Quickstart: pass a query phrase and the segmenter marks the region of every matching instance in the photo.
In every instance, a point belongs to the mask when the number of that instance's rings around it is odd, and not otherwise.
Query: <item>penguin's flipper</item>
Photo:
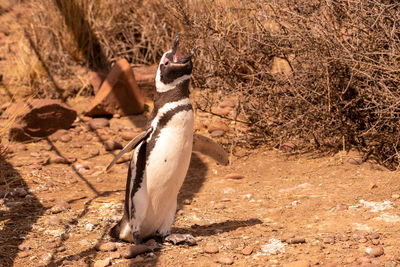
[[[147,130],[140,133],[129,142],[114,158],[111,163],[107,166],[106,171],[108,171],[116,162],[122,155],[131,151],[144,139],[153,131],[153,128],[151,127],[150,126]]]
[[[225,166],[229,164],[229,159],[228,155],[222,147],[211,139],[202,135],[197,134],[193,134],[193,151],[196,151],[208,156],[212,158],[218,163]]]

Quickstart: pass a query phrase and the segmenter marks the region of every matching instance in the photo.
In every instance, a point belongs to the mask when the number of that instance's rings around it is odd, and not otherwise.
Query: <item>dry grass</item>
[[[240,100],[239,116],[251,124],[251,131],[240,137],[241,143],[251,145],[266,144],[277,147],[290,140],[302,151],[316,150],[335,151],[356,147],[365,152],[366,158],[373,155],[383,164],[394,169],[398,167],[400,159],[398,153],[400,140],[398,119],[399,115],[400,55],[400,5],[397,1],[383,0],[345,0],[307,1],[303,0],[241,1],[236,0],[146,1],[136,1],[86,0],[72,1],[54,0],[50,1],[28,1],[23,5],[32,11],[32,16],[25,16],[20,23],[31,48],[36,49],[36,57],[39,63],[29,62],[34,70],[27,71],[30,82],[21,78],[20,82],[33,89],[40,96],[68,97],[80,92],[89,92],[86,84],[82,82],[82,70],[107,68],[118,59],[125,58],[135,65],[156,63],[163,52],[170,47],[170,43],[175,33],[184,32],[186,48],[195,45],[199,46],[194,73],[194,85],[203,91],[203,101],[199,104],[201,109],[208,110],[222,97],[228,95],[238,95]],[[277,68],[276,62],[283,63],[284,72]]]

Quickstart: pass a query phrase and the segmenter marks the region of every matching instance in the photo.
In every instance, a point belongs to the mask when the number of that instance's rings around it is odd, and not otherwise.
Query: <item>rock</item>
[[[361,165],[361,162],[353,158],[350,158],[346,161],[349,163],[355,165]]]
[[[115,251],[117,248],[115,243],[113,242],[107,242],[105,243],[100,243],[95,246],[96,250],[101,251]]]
[[[380,237],[379,233],[374,232],[374,233],[369,234],[369,237],[372,239],[379,239]]]
[[[51,225],[59,225],[61,221],[60,217],[57,215],[53,215],[55,216],[50,216],[48,220],[48,224]]]
[[[104,142],[104,144],[106,151],[112,151],[117,149],[121,149],[123,148],[122,144],[119,143],[119,142],[112,140],[108,140]]]
[[[220,108],[222,107],[213,107],[211,110],[212,113],[222,116],[227,116],[232,110],[232,108],[228,107]]]
[[[95,261],[93,267],[102,267],[109,266],[111,263],[111,259],[109,258],[105,258],[107,259],[99,260]]]
[[[400,195],[398,194],[392,194],[392,196],[391,197],[395,200],[400,199]]]
[[[48,159],[47,159],[45,163],[48,164],[67,164],[69,163],[67,159],[58,155],[50,155]]]
[[[9,131],[9,139],[16,141],[29,141],[39,137],[46,137],[60,129],[68,129],[74,121],[77,115],[76,111],[70,108],[70,107],[58,100],[44,99],[33,99],[27,103],[23,102],[19,102],[9,107],[5,113],[9,117],[15,114],[19,114],[16,117],[14,122]]]
[[[60,137],[62,138],[58,139],[62,142],[66,143],[71,141],[72,140],[72,136],[70,134],[66,134]]]
[[[59,202],[50,209],[51,213],[56,214],[64,211],[71,208],[70,204],[64,201],[60,201],[62,202]]]
[[[246,247],[242,249],[241,253],[244,255],[251,255],[253,251],[253,248],[249,246],[246,246]]]
[[[165,241],[173,243],[174,245],[181,244],[196,245],[197,243],[195,239],[192,235],[188,234],[171,234],[165,238]]]
[[[224,177],[227,179],[232,179],[236,180],[243,179],[244,177],[244,176],[238,173],[230,173],[232,174],[228,174]]]
[[[18,257],[20,258],[24,258],[30,255],[30,252],[28,251],[22,251],[18,252]]]
[[[347,236],[341,236],[339,240],[343,242],[350,240],[349,239],[349,237]]]
[[[285,240],[286,243],[291,244],[297,244],[306,243],[306,242],[305,238],[299,237],[292,237],[294,238],[289,238]]]
[[[130,141],[138,135],[138,133],[130,131],[125,131],[121,133],[121,138],[126,141]]]
[[[26,196],[28,193],[25,189],[21,187],[22,188],[15,188],[10,194],[11,196],[20,197],[22,198]]]
[[[133,69],[136,81],[144,96],[150,99],[154,99],[155,93],[155,78],[158,65],[153,65],[149,66],[139,67]]]
[[[366,254],[367,254],[371,257],[378,257],[384,254],[384,250],[382,246],[378,246],[376,247],[371,248],[367,247],[365,250]]]
[[[92,157],[98,156],[100,153],[99,149],[95,148],[93,148],[89,150],[89,155]]]
[[[211,137],[215,138],[223,136],[225,133],[225,131],[221,130],[215,130],[217,131],[212,131],[210,134]]]
[[[21,243],[23,244],[18,245],[18,250],[22,251],[31,249],[31,248],[30,244],[26,243]]]
[[[372,244],[376,246],[380,244],[380,241],[376,239],[372,239],[371,242]]]
[[[126,250],[121,253],[122,257],[127,258],[127,259],[132,258],[136,256],[147,252],[151,250],[149,248],[147,245],[139,244],[141,245],[136,245],[128,247]]]
[[[17,152],[20,152],[28,150],[25,144],[18,144],[16,147]]]
[[[212,133],[212,132],[216,131],[220,130],[218,131],[223,131],[225,132],[229,131],[229,127],[223,122],[221,121],[217,121],[210,123],[208,126],[208,132]]]
[[[45,264],[51,263],[49,262],[51,261],[53,257],[51,253],[46,253],[44,254],[40,257],[40,261]]]
[[[128,61],[122,58],[121,60],[117,61],[102,84],[86,113],[87,116],[93,116],[119,114],[123,116],[137,114],[144,112],[144,99],[140,91],[135,79],[134,73]]]
[[[92,85],[94,94],[96,95],[100,88],[103,82],[106,77],[106,72],[101,72],[89,71],[87,75],[87,78],[90,84]]]
[[[283,263],[283,267],[308,267],[310,266],[310,262],[305,260],[299,260],[301,261],[296,261],[284,264]]]
[[[94,229],[94,225],[90,223],[87,223],[85,226],[85,230],[90,231],[92,231]]]
[[[219,248],[217,246],[209,244],[207,244],[203,249],[204,252],[210,254],[214,254],[219,252]]]
[[[284,153],[288,153],[292,152],[297,148],[295,144],[291,142],[286,142],[280,145],[280,150],[284,152]]]
[[[334,244],[335,242],[335,238],[333,237],[326,237],[322,239],[323,243],[328,244]]]
[[[121,258],[121,254],[119,252],[115,251],[116,252],[112,252],[109,254],[111,259],[117,259]]]
[[[292,69],[288,61],[284,58],[279,57],[275,57],[272,59],[272,63],[270,73],[273,74],[282,74],[287,76],[291,76],[292,74]]]
[[[232,265],[234,261],[232,261],[234,260],[230,257],[224,256],[226,257],[222,257],[218,258],[217,262],[224,265]]]
[[[89,124],[89,127],[93,130],[101,129],[107,127],[111,126],[110,125],[108,120],[104,118],[95,118],[91,120],[90,120],[88,124]]]
[[[49,136],[50,141],[55,142],[59,140],[62,136],[68,134],[68,131],[64,129],[59,129],[61,130],[58,130]]]
[[[374,189],[378,187],[376,184],[372,183],[368,185],[368,190],[370,190]]]

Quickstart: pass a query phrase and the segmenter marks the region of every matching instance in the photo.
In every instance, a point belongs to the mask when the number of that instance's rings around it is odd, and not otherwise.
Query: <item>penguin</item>
[[[169,235],[175,217],[178,194],[188,170],[193,146],[193,131],[194,117],[192,105],[189,96],[189,87],[193,64],[191,58],[195,52],[194,48],[183,58],[178,49],[179,39],[179,33],[175,38],[171,50],[163,54],[158,67],[155,80],[156,94],[150,124],[145,131],[134,138],[114,159],[109,165],[108,170],[121,155],[135,149],[129,165],[126,184],[124,214],[120,222],[111,229],[110,236],[114,238],[136,243],[141,243],[143,239],[154,236],[165,237]]]

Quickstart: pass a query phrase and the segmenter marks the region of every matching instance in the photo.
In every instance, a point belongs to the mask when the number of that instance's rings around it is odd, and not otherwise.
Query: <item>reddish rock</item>
[[[147,66],[135,68],[133,69],[136,81],[144,96],[151,99],[154,99],[155,89],[155,78],[158,65],[153,65],[151,66]]]
[[[130,258],[136,257],[136,256],[147,252],[150,250],[148,246],[147,245],[139,244],[141,245],[136,245],[128,247],[126,250],[121,253],[122,257],[129,259]]]
[[[96,95],[100,88],[103,82],[107,75],[106,72],[99,72],[89,71],[87,75],[87,78],[90,84],[92,85],[94,94]]]
[[[115,114],[126,115],[139,114],[144,111],[144,99],[139,89],[135,79],[134,73],[128,61],[121,58],[113,67],[102,84],[94,99],[90,105],[86,114],[88,116],[94,116]]]
[[[17,114],[14,122],[9,132],[9,139],[16,141],[28,141],[38,137],[46,137],[60,129],[68,129],[72,124],[76,118],[77,114],[75,110],[71,109],[70,107],[58,100],[46,99],[34,99],[27,102],[20,102],[10,106],[3,115],[7,118],[14,116]]]
[[[101,251],[115,251],[117,248],[115,243],[113,242],[107,242],[105,243],[99,243],[95,246],[96,250]]]

